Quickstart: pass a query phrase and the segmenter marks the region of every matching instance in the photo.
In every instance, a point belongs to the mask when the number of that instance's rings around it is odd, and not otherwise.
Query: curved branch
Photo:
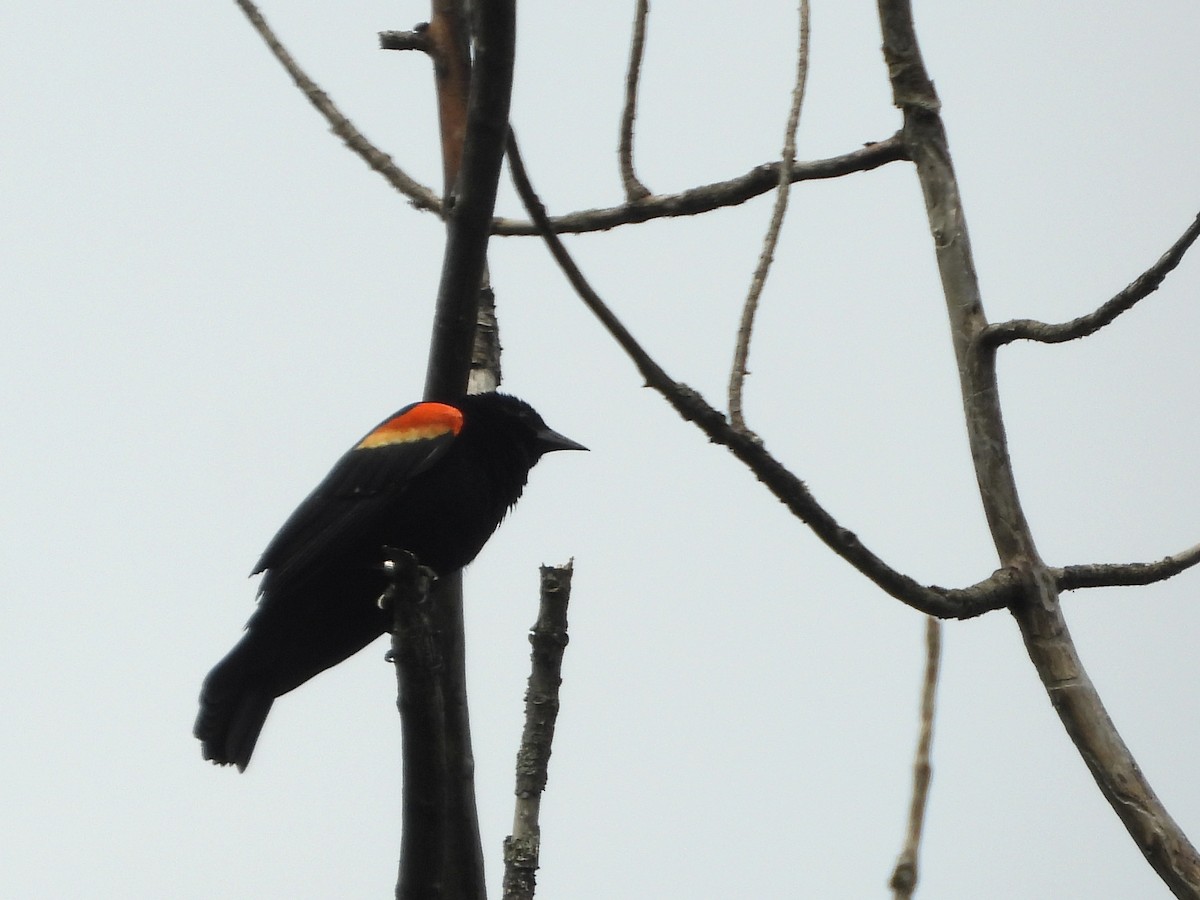
[[[983,345],[995,347],[1023,339],[1045,343],[1059,343],[1091,335],[1114,320],[1157,289],[1168,274],[1178,266],[1186,253],[1200,235],[1200,215],[1198,215],[1175,243],[1148,269],[1140,275],[1124,289],[1091,313],[1060,324],[1048,324],[1034,320],[1022,319],[987,326],[980,339]]]
[[[795,161],[796,134],[807,81],[809,50],[809,0],[800,0],[799,27],[796,75],[786,127],[774,208],[744,305],[737,336],[728,389],[728,399],[731,423],[740,431],[747,431],[742,408],[743,390],[747,369],[751,337],[759,302],[774,256],[788,204],[791,172]]]
[[[676,382],[653,360],[589,284],[557,236],[551,231],[548,217],[529,180],[514,137],[509,134],[508,157],[514,184],[550,251],[579,296],[630,357],[650,387],[658,391],[685,420],[693,422],[714,443],[727,447],[794,515],[807,524],[824,543],[890,595],[927,614],[941,618],[968,618],[1010,605],[1019,595],[1019,583],[1012,571],[1000,570],[984,581],[964,589],[949,589],[924,585],[889,566],[819,504],[803,482],[772,456],[758,438],[735,429],[722,413],[710,406],[699,393],[682,383]]]
[[[1177,554],[1167,556],[1160,560],[1148,563],[1104,564],[1076,565],[1050,569],[1061,591],[1114,586],[1143,586],[1168,579],[1200,563],[1200,543]]]

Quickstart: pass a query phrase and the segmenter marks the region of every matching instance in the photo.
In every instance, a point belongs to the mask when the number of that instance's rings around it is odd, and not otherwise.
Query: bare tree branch
[[[741,204],[778,187],[780,161],[760,165],[742,175],[729,180],[696,187],[675,194],[653,195],[643,200],[614,207],[585,210],[548,219],[552,233],[584,233],[608,230],[625,225],[636,224],[656,219],[694,215]],[[791,183],[833,178],[856,172],[868,171],[893,162],[908,159],[907,151],[900,136],[894,135],[884,140],[867,144],[862,148],[836,157],[793,164],[790,178]],[[499,217],[493,224],[493,233],[502,236],[538,235],[539,230],[533,222]]]
[[[918,855],[931,778],[931,752],[933,725],[941,651],[941,625],[938,619],[929,616],[926,620],[926,658],[920,707],[920,729],[913,770],[913,791],[904,845],[889,883],[894,893],[894,900],[911,900],[918,882]]]
[[[530,675],[525,700],[525,723],[517,757],[516,794],[513,830],[504,845],[505,870],[503,892],[504,900],[533,900],[540,847],[540,799],[547,783],[549,762],[558,712],[562,661],[568,641],[567,615],[574,561],[558,567],[541,567],[540,611],[528,637],[532,646]]]
[[[1028,319],[1022,319],[989,325],[981,336],[981,343],[986,346],[995,347],[1023,339],[1045,343],[1059,343],[1091,335],[1130,309],[1138,302],[1157,290],[1167,275],[1178,266],[1186,253],[1200,235],[1200,215],[1198,215],[1175,243],[1148,269],[1121,291],[1093,312],[1061,324],[1050,324]]]
[[[552,230],[557,233],[580,233],[600,231],[661,218],[687,216],[741,204],[778,186],[778,161],[757,166],[744,175],[677,193],[650,197],[638,203],[576,212],[552,219]],[[306,74],[280,42],[251,0],[235,0],[260,36],[316,110],[326,119],[334,133],[372,169],[382,175],[394,189],[409,199],[415,208],[445,216],[440,196],[410,176],[356,129],[324,91]],[[907,151],[898,134],[868,145],[840,156],[794,164],[791,176],[792,182],[833,178],[850,173],[870,170],[907,157]],[[492,221],[492,234],[507,236],[535,235],[539,232],[532,222],[498,217]],[[411,32],[383,32],[379,40],[388,49],[394,42],[406,49],[429,50],[417,39],[418,29]]]
[[[1157,798],[1110,719],[1077,654],[1059,604],[1058,588],[1053,574],[1040,557],[1016,490],[998,394],[993,348],[982,345],[981,336],[987,327],[961,202],[940,112],[940,103],[921,58],[909,0],[878,0],[884,52],[895,103],[904,113],[903,133],[920,181],[944,291],[959,372],[968,436],[984,509],[1002,564],[1018,572],[1024,596],[1011,607],[1032,661],[1065,728],[1105,796],[1143,854],[1170,889],[1179,897],[1200,898],[1200,857]]]
[[[235,0],[254,28],[309,101],[327,120],[333,132],[372,169],[382,175],[392,186],[410,199],[416,208],[437,211],[442,207],[439,198],[429,189],[413,179],[361,134],[340,111],[329,97],[302,70],[276,36],[251,0]]]
[[[442,629],[440,604],[430,598],[430,585],[417,560],[405,551],[395,550],[388,570],[392,579],[386,596],[394,607],[390,658],[395,665],[397,684],[397,706],[402,724],[401,772],[404,777],[404,820],[396,897],[400,900],[413,895],[401,892],[401,885],[426,885],[440,882],[445,861],[447,818],[442,812],[449,775],[447,749],[446,686],[443,650],[436,637]]]
[[[429,48],[428,52],[433,62],[442,148],[444,197],[452,196],[460,176],[469,177],[470,173],[462,173],[468,118],[468,98],[472,73],[472,25],[468,18],[468,3],[463,0],[431,0],[431,18],[426,31]]]
[[[468,24],[460,0],[433,0],[429,35],[436,78],[447,197],[454,199],[446,221],[447,233],[431,337],[423,399],[454,402],[466,392],[472,360],[489,235],[508,124],[515,46],[515,0],[500,0],[475,6],[473,20]],[[405,763],[401,862],[396,894],[398,900],[422,900],[434,896],[481,900],[487,895],[474,785],[474,765],[467,698],[462,583],[460,571],[437,582],[432,605],[436,626],[433,636],[441,660],[440,693],[431,700],[439,705],[445,718],[443,760],[422,768]],[[414,859],[423,844],[418,832],[430,827],[443,837],[432,862]],[[401,717],[405,743],[423,741],[422,722]],[[433,792],[433,802],[420,807],[407,801],[413,791]]]
[[[643,59],[646,27],[650,0],[637,0],[630,46],[630,58],[625,84],[624,106],[622,111],[618,152],[619,167],[627,201],[635,202],[648,196],[652,193],[636,176],[633,164],[633,134],[641,65]]]
[[[1061,591],[1089,588],[1116,586],[1139,586],[1151,584],[1173,577],[1200,562],[1200,543],[1181,552],[1151,563],[1101,564],[1077,565],[1050,569]]]
[[[486,267],[486,252],[508,125],[515,33],[515,13],[512,0],[476,6],[476,19],[495,30],[486,41],[481,37],[477,42],[466,122],[467,140],[461,152],[461,169],[446,169],[455,186],[456,199],[447,222],[447,242],[435,315],[424,399],[454,402],[466,389],[478,316],[479,293]],[[442,122],[453,129],[462,116],[447,109]],[[447,38],[447,47],[459,46],[456,37]],[[449,92],[443,105],[450,106],[454,98]],[[456,0],[436,0],[453,6]],[[429,30],[437,31],[436,17]]]
[[[962,590],[923,585],[892,568],[862,544],[856,535],[843,527],[816,501],[803,482],[769,454],[761,441],[734,429],[722,414],[686,385],[673,380],[649,355],[592,288],[559,239],[550,229],[549,219],[527,176],[515,138],[509,135],[508,158],[514,183],[533,221],[541,226],[541,233],[551,253],[580,297],[632,360],[648,385],[660,393],[685,420],[694,422],[711,441],[726,447],[782,502],[814,531],[823,542],[893,597],[921,611],[940,618],[969,618],[1006,606],[1018,597],[1019,583],[1012,572],[1001,569],[985,580]]]
[[[731,423],[738,431],[747,431],[742,408],[743,389],[754,322],[760,297],[774,256],[788,203],[792,169],[795,161],[796,134],[807,80],[809,49],[809,0],[801,0],[799,12],[799,28],[796,79],[794,84],[786,127],[782,155],[779,165],[779,177],[773,213],[743,309],[736,342],[728,389],[728,397]]]

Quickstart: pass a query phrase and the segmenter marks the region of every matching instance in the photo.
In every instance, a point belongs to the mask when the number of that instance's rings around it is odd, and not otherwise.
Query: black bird
[[[545,452],[587,448],[550,429],[532,407],[517,398],[496,393],[465,396],[454,405],[426,401],[407,406],[375,427],[338,461],[328,475],[298,507],[269,544],[251,574],[262,573],[258,605],[241,640],[204,680],[194,734],[202,743],[203,758],[245,769],[274,700],[358,651],[391,627],[392,615],[377,603],[390,582],[383,564],[391,547],[406,550],[438,575],[450,574],[472,561],[522,493],[531,469]]]

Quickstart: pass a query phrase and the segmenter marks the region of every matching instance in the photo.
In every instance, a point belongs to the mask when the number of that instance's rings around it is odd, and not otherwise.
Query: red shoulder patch
[[[448,434],[458,435],[464,423],[462,413],[452,406],[435,402],[424,402],[416,404],[378,426],[363,438],[353,449],[369,449],[429,439]]]

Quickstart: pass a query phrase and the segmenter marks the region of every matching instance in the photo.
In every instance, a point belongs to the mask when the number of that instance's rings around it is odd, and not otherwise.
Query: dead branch
[[[918,882],[918,855],[932,773],[931,762],[932,737],[941,651],[941,626],[939,620],[928,616],[926,620],[926,661],[923,678],[919,717],[920,727],[913,768],[913,790],[904,844],[889,883],[894,893],[894,900],[911,900]]]
[[[326,119],[334,133],[373,170],[379,173],[397,190],[409,198],[416,208],[437,211],[442,207],[440,201],[434,193],[408,175],[355,128],[319,86],[309,78],[282,44],[251,0],[235,0],[253,27],[311,104]]]
[[[540,604],[537,619],[529,634],[531,646],[531,669],[525,701],[525,723],[517,757],[516,794],[513,831],[504,844],[505,869],[503,895],[506,900],[533,900],[540,848],[540,799],[547,783],[549,762],[559,706],[562,660],[568,641],[567,614],[573,571],[573,561],[564,566],[541,568]]]
[[[587,233],[664,218],[693,215],[743,203],[777,187],[779,162],[762,164],[741,176],[667,195],[649,197],[637,203],[576,212],[550,220],[554,233]],[[251,0],[235,0],[271,51],[316,110],[326,119],[331,129],[346,145],[403,196],[407,197],[415,208],[445,216],[440,196],[410,176],[357,129],[323,90],[312,80],[285,49]],[[908,157],[899,134],[880,141],[868,143],[862,148],[836,157],[797,163],[792,167],[791,182],[833,178],[854,172],[867,171]],[[426,41],[419,40],[414,32],[382,32],[380,39],[383,48],[428,50]],[[539,234],[532,222],[499,217],[492,221],[492,234],[507,236]]]
[[[959,373],[969,440],[984,509],[1001,562],[1019,573],[1023,597],[1011,607],[1032,661],[1065,728],[1104,794],[1139,848],[1168,887],[1179,897],[1200,898],[1200,857],[1157,798],[1110,719],[1079,658],[1061,611],[1055,577],[1040,557],[1016,490],[1000,404],[992,349],[980,339],[987,326],[960,197],[940,112],[940,103],[921,58],[909,0],[878,0],[884,52],[895,103],[903,112],[903,134],[920,181],[948,311]]]
[[[422,885],[440,882],[445,856],[447,818],[441,811],[446,783],[450,777],[447,765],[446,677],[442,647],[438,637],[445,625],[440,619],[443,606],[430,596],[432,586],[413,556],[402,550],[393,550],[389,570],[392,581],[385,596],[394,608],[390,658],[396,668],[397,706],[403,727],[401,769],[404,780],[404,821],[397,899],[413,895],[401,892],[400,884]]]
[[[621,119],[618,159],[621,177],[627,201],[633,203],[648,196],[652,193],[636,176],[633,164],[633,134],[641,65],[643,59],[646,29],[650,0],[637,0],[632,34],[630,44],[630,58],[625,84],[624,102]]]
[[[552,232],[544,207],[532,187],[522,161],[515,137],[509,136],[508,157],[514,184],[550,251],[579,296],[629,356],[650,387],[659,392],[685,420],[693,422],[713,442],[726,447],[754,473],[757,478],[831,549],[895,598],[927,614],[942,618],[969,618],[1004,607],[1017,598],[1019,585],[1012,572],[998,569],[990,578],[964,589],[950,589],[923,585],[889,566],[865,546],[854,533],[841,526],[815,499],[804,483],[773,457],[760,440],[733,429],[727,418],[686,385],[675,381],[653,360],[590,285],[557,236]]]
[[[407,31],[385,31],[379,33],[379,43],[380,49],[407,51],[417,51],[427,53],[431,52],[431,44],[428,33],[428,23],[422,23]]]
[[[470,25],[458,0],[434,0],[429,32],[437,84],[447,197],[453,198],[437,296],[423,399],[454,402],[466,391],[471,366],[490,229],[508,125],[515,47],[516,10],[514,0],[477,4]],[[406,765],[403,772],[405,795],[416,782],[433,781],[437,802],[421,809],[406,801],[403,805],[401,865],[396,894],[398,900],[443,896],[476,900],[487,897],[474,785],[474,768],[467,695],[461,572],[439,581],[435,599],[439,628],[435,636],[443,663],[441,704],[445,721],[444,762],[424,770]],[[434,867],[415,861],[409,835],[428,826],[432,818],[443,837]],[[424,740],[418,724],[401,718],[405,742]]]
[[[1051,569],[1060,590],[1064,591],[1098,587],[1147,585],[1173,577],[1200,562],[1200,543],[1181,552],[1150,563],[1100,564],[1076,565]]]
[[[657,219],[695,215],[747,202],[778,187],[780,161],[758,165],[746,173],[729,180],[696,187],[675,194],[653,195],[637,202],[570,213],[548,219],[551,231],[556,234],[596,232]],[[862,148],[836,157],[794,163],[789,181],[794,184],[801,181],[828,179],[856,172],[868,171],[896,161],[908,159],[907,152],[899,135],[894,135],[882,141],[869,143]],[[493,223],[493,233],[499,236],[521,236],[540,234],[535,222],[499,217]]]
[[[1091,335],[1158,289],[1168,274],[1178,266],[1186,253],[1200,235],[1200,215],[1198,215],[1175,243],[1151,266],[1125,288],[1094,311],[1061,324],[1050,324],[1028,319],[1022,319],[989,325],[980,337],[981,345],[996,347],[1019,340],[1028,340],[1046,343],[1059,343]]]
[[[799,27],[796,75],[785,132],[782,156],[779,165],[779,181],[772,215],[743,309],[737,336],[728,389],[730,419],[734,428],[744,432],[748,431],[743,416],[742,400],[752,332],[759,301],[776,249],[788,203],[792,168],[795,161],[796,134],[807,80],[809,49],[809,0],[801,0],[799,14]]]

